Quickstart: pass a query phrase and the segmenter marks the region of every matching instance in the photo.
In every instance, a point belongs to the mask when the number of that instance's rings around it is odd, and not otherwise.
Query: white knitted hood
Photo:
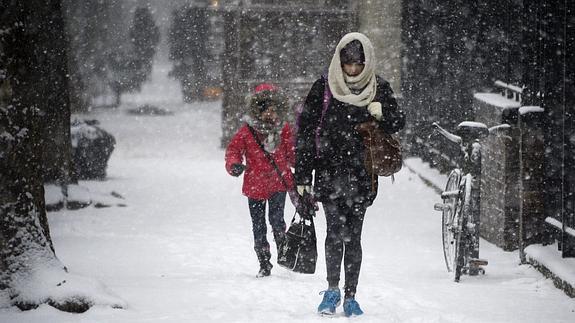
[[[363,33],[353,32],[343,36],[337,46],[329,67],[328,76],[328,84],[333,95],[337,100],[360,107],[366,106],[373,101],[376,91],[376,86],[374,48],[369,40]],[[365,58],[365,65],[362,73],[354,77],[349,76],[343,72],[341,65],[340,54],[341,50],[349,43],[354,40],[358,40],[362,45]],[[362,90],[357,94],[352,93],[352,89],[357,90]]]

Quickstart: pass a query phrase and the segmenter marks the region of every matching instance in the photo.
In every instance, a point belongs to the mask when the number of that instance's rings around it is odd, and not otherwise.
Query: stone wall
[[[481,122],[490,127],[506,124],[509,126],[502,126],[496,131],[491,133],[482,143],[483,150],[481,182],[481,222],[480,235],[488,241],[495,244],[505,250],[515,250],[518,246],[518,224],[520,203],[519,196],[519,133],[517,125],[517,114],[520,104],[513,100],[505,98],[499,94],[491,93],[479,93],[475,95],[473,104],[477,122]]]
[[[521,258],[522,262],[526,262],[525,256],[522,249],[531,244],[546,244],[550,243],[551,236],[549,233],[549,228],[545,221],[544,184],[545,175],[544,172],[545,146],[544,139],[544,110],[539,107],[527,107],[519,108],[519,123],[520,137],[519,154],[520,172],[519,176],[520,182],[520,213],[519,225]]]

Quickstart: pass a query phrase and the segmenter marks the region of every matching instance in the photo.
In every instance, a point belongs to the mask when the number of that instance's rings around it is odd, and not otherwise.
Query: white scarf
[[[266,151],[272,153],[278,148],[281,141],[281,134],[283,129],[284,123],[279,123],[275,125],[263,122],[257,118],[254,118],[246,114],[243,119],[246,123],[257,131],[265,136],[265,138],[262,143],[263,146]]]
[[[328,83],[332,94],[337,100],[360,107],[364,107],[371,103],[375,96],[377,87],[375,73],[375,64],[374,49],[369,39],[364,35],[357,32],[345,34],[337,46],[329,67],[328,76]],[[357,40],[361,42],[363,48],[365,59],[365,65],[363,71],[358,75],[354,77],[348,75],[344,73],[341,65],[340,52],[345,46],[353,40]],[[357,93],[360,89],[362,91]]]

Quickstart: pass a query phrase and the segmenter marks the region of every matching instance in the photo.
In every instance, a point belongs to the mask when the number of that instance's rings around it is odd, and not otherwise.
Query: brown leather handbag
[[[375,121],[369,121],[356,126],[357,131],[362,135],[365,148],[365,154],[364,161],[366,168],[371,175],[383,176],[388,177],[398,172],[402,167],[402,158],[401,145],[397,135],[391,135],[384,132]]]

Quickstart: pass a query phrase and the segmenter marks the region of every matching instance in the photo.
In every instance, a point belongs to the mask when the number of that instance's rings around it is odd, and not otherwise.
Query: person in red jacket
[[[288,104],[286,97],[273,85],[264,83],[257,86],[248,100],[248,112],[244,119],[245,123],[232,138],[226,150],[225,159],[226,170],[231,175],[236,177],[244,173],[242,193],[248,198],[249,211],[251,216],[254,240],[254,247],[260,266],[257,277],[270,276],[272,266],[271,261],[270,246],[266,238],[267,230],[265,219],[265,208],[268,203],[268,215],[277,249],[281,246],[285,239],[286,224],[284,218],[284,210],[286,194],[294,184],[291,169],[295,162],[295,153],[292,135],[292,130],[286,119]]]

